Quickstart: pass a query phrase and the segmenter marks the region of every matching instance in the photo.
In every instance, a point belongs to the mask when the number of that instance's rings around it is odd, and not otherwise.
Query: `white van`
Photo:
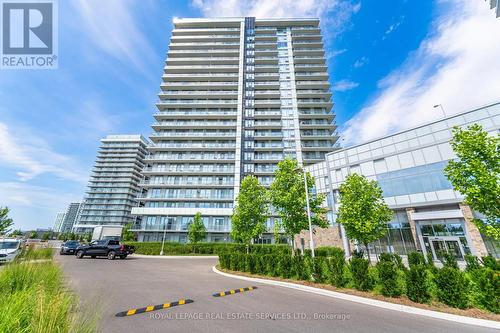
[[[22,250],[22,244],[21,240],[13,238],[0,238],[0,263],[4,263],[13,261],[21,252]]]

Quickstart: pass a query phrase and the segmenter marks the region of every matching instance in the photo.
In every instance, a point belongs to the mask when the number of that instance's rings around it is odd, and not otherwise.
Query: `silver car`
[[[4,239],[0,238],[0,263],[4,263],[13,261],[21,252],[22,248],[22,244],[21,240],[4,238]]]

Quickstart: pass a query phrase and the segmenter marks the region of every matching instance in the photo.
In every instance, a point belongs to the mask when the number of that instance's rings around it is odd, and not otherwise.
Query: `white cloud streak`
[[[500,25],[498,20],[493,17],[482,1],[454,0],[441,1],[441,5],[445,4],[447,9],[433,23],[434,30],[406,60],[402,65],[379,82],[380,91],[373,100],[365,105],[360,112],[347,122],[342,135],[348,143],[358,143],[423,123],[441,117],[441,112],[432,106],[442,103],[448,115],[499,100],[500,96],[500,67],[497,62],[500,57]]]
[[[205,17],[219,17],[252,16],[260,18],[276,18],[307,17],[320,18],[323,30],[325,35],[325,39],[329,39],[338,34],[344,29],[353,14],[357,13],[361,8],[360,2],[354,4],[350,1],[340,0],[302,0],[298,1],[292,0],[229,0],[224,1],[216,0],[192,0],[192,5],[201,11]]]
[[[62,179],[69,180],[81,183],[86,183],[88,175],[80,170],[76,161],[71,157],[55,152],[44,140],[16,131],[11,131],[6,124],[0,122],[0,160],[4,166],[9,166],[17,170],[16,174],[21,181],[27,181],[45,173],[53,174]]]
[[[108,0],[104,1],[94,0],[76,0],[71,2],[76,12],[79,16],[82,22],[82,31],[86,32],[90,41],[105,52],[118,60],[127,64],[130,63],[140,70],[146,70],[147,62],[154,59],[154,50],[150,43],[137,24],[133,14],[135,10],[134,6],[140,3],[126,0]]]
[[[350,90],[355,88],[359,86],[359,83],[348,80],[341,80],[336,82],[335,82],[332,87],[332,89],[333,91],[342,92]]]

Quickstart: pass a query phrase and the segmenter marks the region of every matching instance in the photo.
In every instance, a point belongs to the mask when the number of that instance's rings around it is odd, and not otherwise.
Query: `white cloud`
[[[334,58],[346,52],[348,50],[346,49],[341,49],[337,50],[333,50],[329,52],[327,52],[326,57],[328,59]]]
[[[361,9],[361,2],[354,4],[350,1],[340,0],[302,0],[298,1],[294,0],[228,0],[224,1],[216,0],[192,0],[192,5],[201,11],[205,17],[219,17],[252,16],[259,18],[268,18],[315,17],[320,18],[323,29],[325,35],[325,39],[329,39],[342,31],[352,15],[356,13]]]
[[[131,63],[141,70],[145,70],[148,62],[154,58],[154,51],[147,38],[142,32],[136,22],[134,15],[136,2],[125,0],[108,0],[104,1],[96,0],[78,0],[71,2],[75,10],[80,17],[82,25],[81,30],[86,32],[90,40],[98,47],[108,54],[125,63]]]
[[[403,22],[405,18],[405,16],[401,16],[398,20],[398,21],[390,25],[385,32],[383,38],[382,36],[382,40],[385,40],[388,36],[390,34],[396,30]]]
[[[448,115],[492,102],[500,99],[500,67],[498,63],[500,56],[500,24],[481,1],[456,0],[447,0],[440,3],[446,2],[446,11],[433,22],[433,31],[421,44],[417,50],[411,54],[401,66],[379,82],[380,93],[346,124],[343,134],[347,142],[355,143],[364,141],[441,117],[441,112],[432,106],[442,103]]]
[[[341,80],[336,82],[335,82],[332,87],[332,90],[335,91],[342,92],[350,90],[355,88],[359,86],[359,83],[348,80]]]
[[[357,60],[353,65],[354,68],[359,68],[365,65],[369,62],[369,60],[368,58],[363,56],[363,57]]]
[[[70,157],[56,152],[43,140],[32,136],[19,130],[11,131],[6,124],[0,122],[0,160],[4,166],[9,166],[17,169],[17,175],[21,181],[27,181],[39,175],[47,173],[53,174],[63,179],[84,183],[87,179],[87,174],[81,171],[76,161]]]
[[[35,186],[22,182],[0,182],[0,196],[1,200],[0,205],[9,207],[10,211],[9,215],[13,218],[15,229],[20,228],[24,230],[46,227],[51,227],[57,212],[65,210],[70,202],[77,202],[82,200],[82,198],[74,194],[41,186]]]

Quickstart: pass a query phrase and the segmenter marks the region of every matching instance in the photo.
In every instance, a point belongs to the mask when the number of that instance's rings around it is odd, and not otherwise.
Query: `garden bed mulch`
[[[359,291],[354,289],[338,288],[328,284],[318,283],[307,281],[288,279],[263,275],[251,274],[246,272],[234,271],[223,269],[217,264],[217,269],[223,272],[236,275],[255,278],[259,278],[284,282],[288,282],[301,285],[323,289],[342,293],[352,295],[373,299],[401,305],[405,305],[427,310],[435,311],[457,315],[481,319],[491,320],[500,322],[500,315],[485,311],[477,308],[461,309],[453,308],[441,303],[434,301],[428,304],[423,304],[414,302],[404,296],[393,298],[384,296],[379,294],[375,294],[368,292]]]

